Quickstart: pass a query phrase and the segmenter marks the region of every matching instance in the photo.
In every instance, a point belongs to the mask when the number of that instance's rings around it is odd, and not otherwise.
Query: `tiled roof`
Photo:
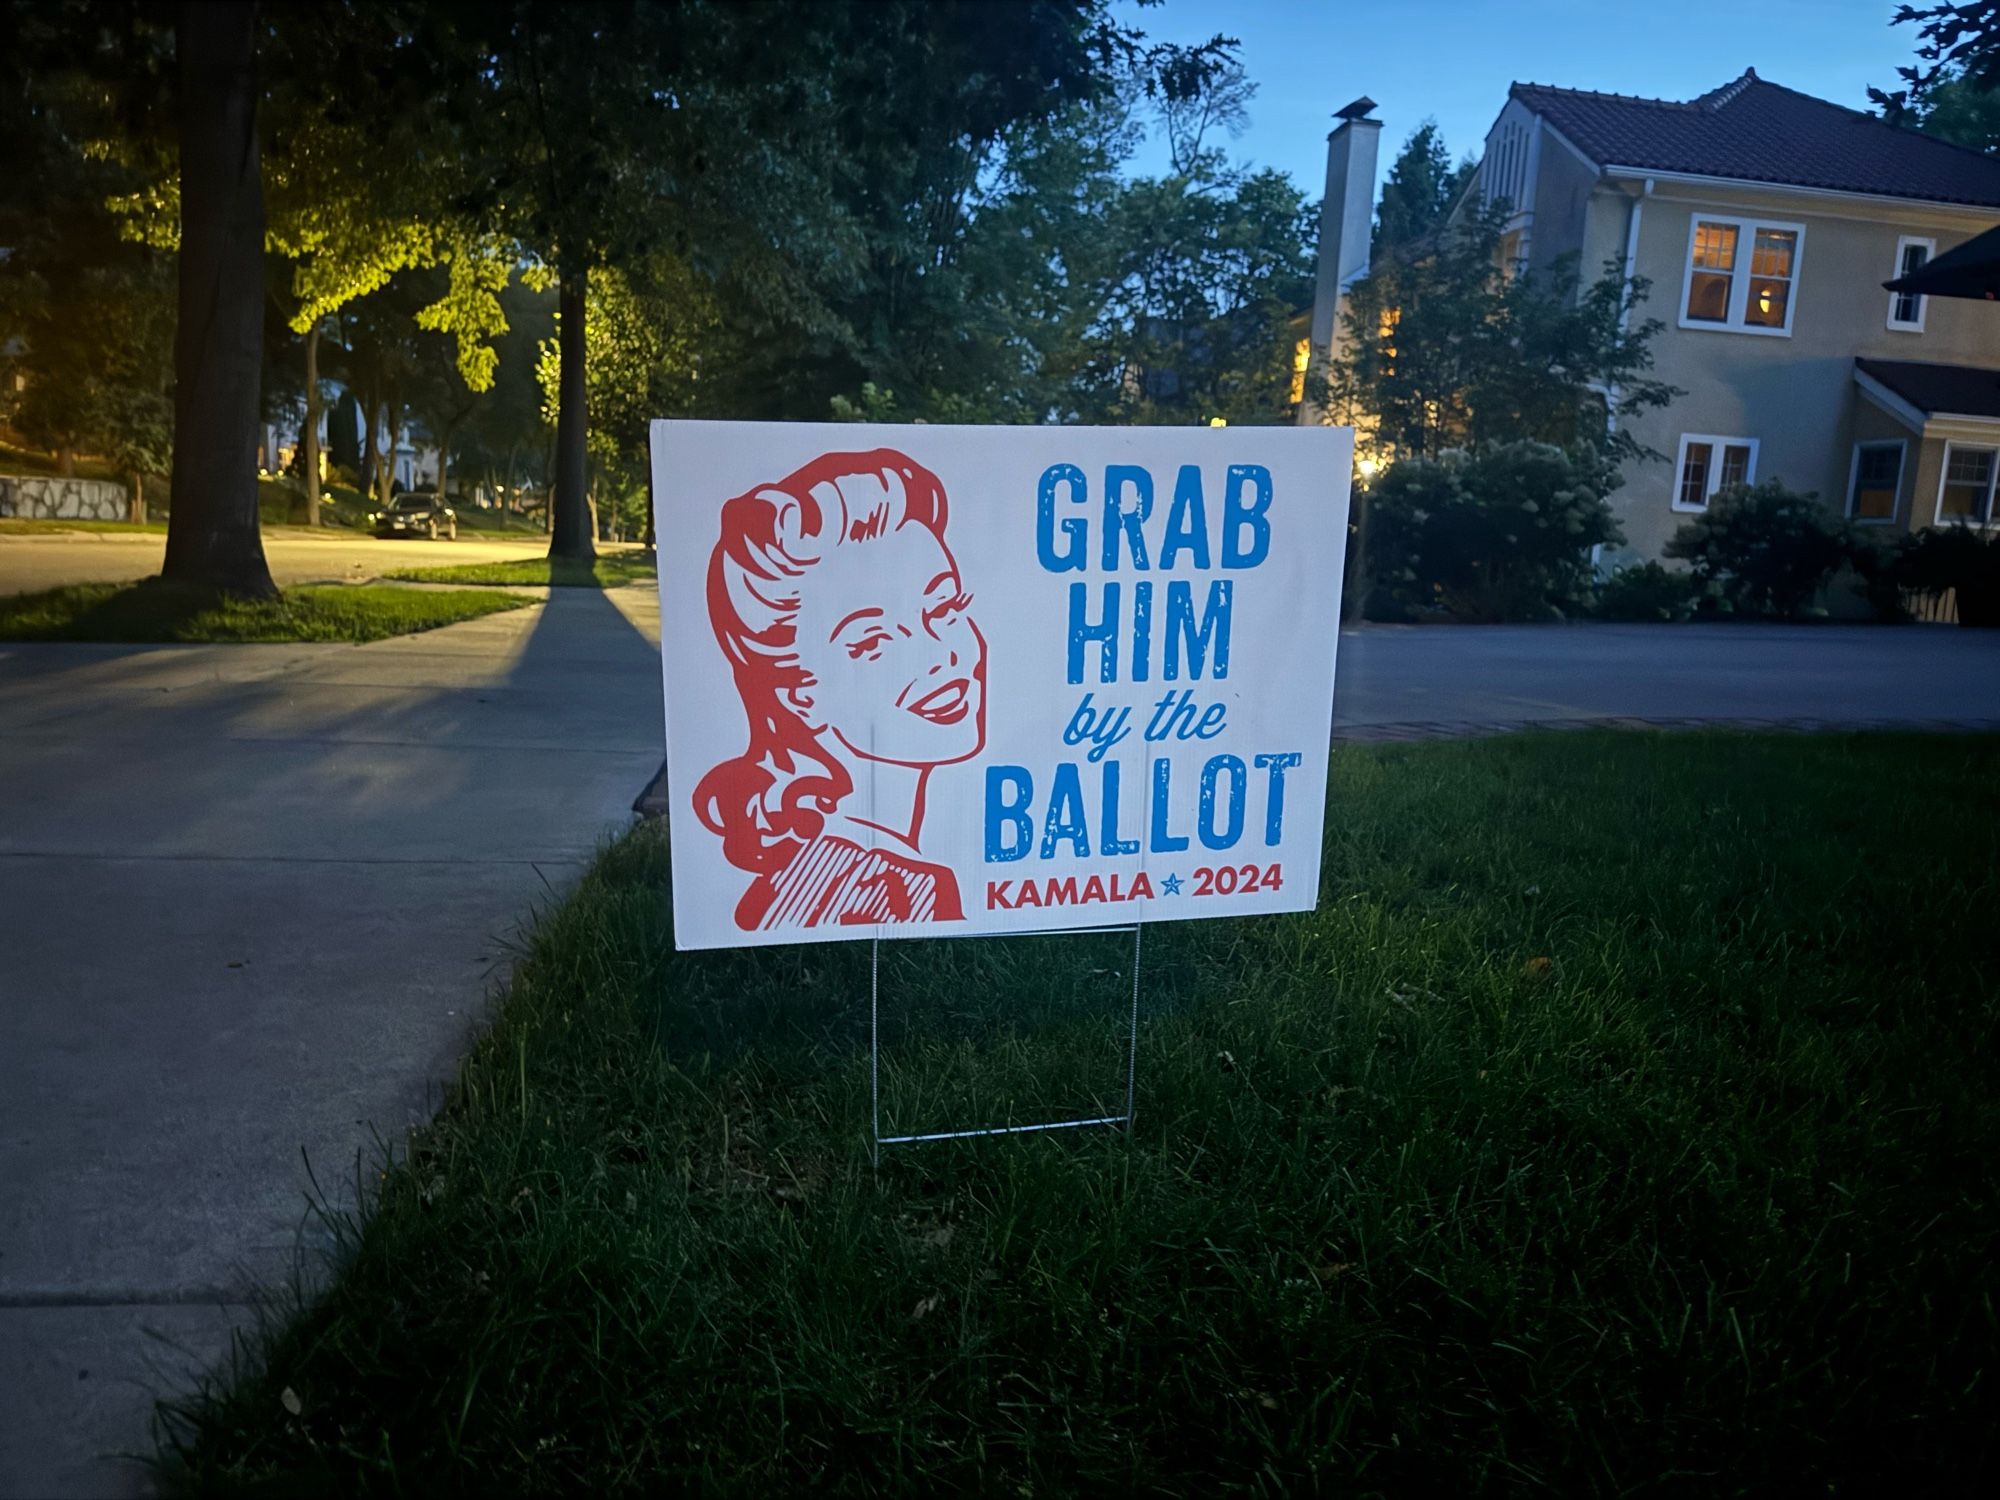
[[[2000,418],[2000,372],[1994,369],[1907,361],[1888,361],[1856,358],[1856,368],[1929,416],[1942,414]]]
[[[1548,121],[1595,163],[1920,200],[2000,208],[2000,160],[1765,81],[1748,69],[1740,77],[1691,101],[1675,102],[1516,83],[1509,93]]]

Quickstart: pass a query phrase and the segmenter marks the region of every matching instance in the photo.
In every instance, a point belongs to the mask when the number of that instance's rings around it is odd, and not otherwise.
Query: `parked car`
[[[441,537],[457,540],[456,511],[431,494],[407,493],[395,499],[387,511],[371,513],[369,519],[374,534],[379,538],[423,535],[434,541]]]

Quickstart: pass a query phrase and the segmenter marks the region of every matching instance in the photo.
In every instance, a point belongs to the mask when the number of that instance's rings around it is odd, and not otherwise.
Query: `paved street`
[[[1418,723],[1479,724],[1635,717],[1857,722],[2000,718],[2000,633],[1945,626],[1789,625],[1726,624],[1469,627],[1368,626],[1343,634],[1336,676],[1336,725],[1347,727]]]
[[[150,1393],[215,1360],[250,1313],[245,1298],[319,1245],[305,1216],[306,1159],[327,1187],[352,1178],[358,1155],[422,1116],[448,1076],[520,919],[572,878],[661,758],[656,607],[650,589],[558,590],[548,605],[371,646],[0,646],[0,1223],[0,1495],[129,1492],[139,1474],[99,1455],[144,1450]],[[1648,716],[1737,719],[1926,720],[2000,716],[2000,637],[1945,627],[1618,627],[1368,628],[1342,637],[1338,720],[1343,727]],[[335,557],[350,543],[299,542]]]
[[[264,544],[271,572],[279,585],[324,581],[359,582],[394,568],[510,560],[546,554],[547,539],[533,534],[491,537],[463,530],[457,542],[381,540],[331,527],[322,533],[292,528],[265,532]],[[160,572],[165,535],[69,532],[0,533],[0,595],[34,591],[74,583],[135,581]]]
[[[654,595],[559,589],[550,604],[371,646],[0,646],[0,1322],[0,1496],[125,1493],[139,1485],[138,1471],[98,1456],[146,1449],[150,1393],[215,1360],[248,1316],[247,1289],[283,1278],[299,1245],[312,1250],[302,1155],[329,1190],[353,1180],[358,1155],[423,1115],[450,1071],[519,921],[573,878],[660,759],[661,723]]]

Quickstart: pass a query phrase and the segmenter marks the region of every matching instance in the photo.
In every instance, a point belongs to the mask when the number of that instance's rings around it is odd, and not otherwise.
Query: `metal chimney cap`
[[[1334,113],[1336,118],[1350,121],[1364,118],[1377,108],[1376,102],[1364,95]]]

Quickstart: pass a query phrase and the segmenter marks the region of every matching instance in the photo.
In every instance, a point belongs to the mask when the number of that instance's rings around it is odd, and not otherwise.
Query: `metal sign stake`
[[[1122,1114],[1006,1126],[994,1126],[888,1136],[881,1134],[879,1013],[881,936],[877,935],[871,942],[870,1067],[871,1113],[871,1163],[879,1169],[881,1147],[957,1139],[1043,1132],[1107,1125],[1123,1126],[1129,1134],[1136,1103],[1136,1062],[1143,924],[1135,923],[1129,926],[1008,934],[1014,936],[1080,935],[1130,932],[1133,939],[1131,967],[1132,980],[1127,1047],[1127,1086]]]

